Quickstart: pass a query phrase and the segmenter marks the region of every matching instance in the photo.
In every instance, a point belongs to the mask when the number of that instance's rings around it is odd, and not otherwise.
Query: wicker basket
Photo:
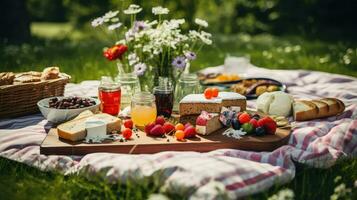
[[[38,112],[37,102],[45,98],[55,96],[63,96],[64,92],[65,86],[69,81],[71,77],[65,73],[61,73],[59,78],[55,79],[38,82],[28,83],[16,85],[8,85],[0,86],[0,118],[5,118],[21,116]]]

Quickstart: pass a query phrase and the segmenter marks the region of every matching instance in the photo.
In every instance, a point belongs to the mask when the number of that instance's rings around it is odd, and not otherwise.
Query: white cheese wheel
[[[280,91],[277,91],[273,92],[268,92],[264,93],[258,97],[257,102],[257,110],[266,114],[273,115],[284,116],[286,117],[291,115],[292,108],[292,104],[293,100],[292,96],[284,92]]]

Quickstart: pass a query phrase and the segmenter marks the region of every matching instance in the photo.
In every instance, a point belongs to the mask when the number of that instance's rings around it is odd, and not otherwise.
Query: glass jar
[[[141,91],[140,87],[140,83],[138,78],[135,74],[131,73],[121,73],[123,74],[119,74],[115,79],[115,82],[117,82],[120,84],[121,88],[121,104],[123,109],[131,105],[131,99],[134,94],[139,92]]]
[[[104,76],[101,78],[101,82],[98,89],[98,95],[101,102],[101,112],[116,116],[118,115],[120,111],[121,97],[121,89],[120,84],[113,82],[113,80],[109,77]]]
[[[176,111],[178,111],[179,103],[184,96],[191,94],[196,94],[201,92],[201,87],[198,78],[196,74],[183,74],[179,79],[176,85],[175,92],[175,101],[173,110]]]
[[[167,86],[161,85],[153,88],[153,93],[155,96],[157,111],[157,115],[161,115],[168,118],[171,117],[172,112],[173,108],[174,100],[173,88],[171,86]]]
[[[149,92],[140,92],[135,94],[134,94],[131,101],[131,118],[135,126],[142,127],[155,121],[156,119],[157,113],[155,100],[155,96],[153,95]]]

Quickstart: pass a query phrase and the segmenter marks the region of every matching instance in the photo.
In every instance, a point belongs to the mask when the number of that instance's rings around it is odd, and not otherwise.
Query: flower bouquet
[[[196,55],[205,44],[212,45],[211,34],[202,30],[208,26],[207,22],[201,19],[196,18],[195,22],[198,26],[198,30],[190,30],[184,33],[180,26],[185,23],[185,19],[175,19],[167,20],[162,18],[169,13],[169,9],[160,6],[152,8],[152,13],[158,18],[152,21],[143,21],[137,20],[136,15],[143,10],[141,7],[132,3],[127,9],[123,11],[124,15],[130,17],[130,22],[129,26],[125,26],[123,21],[119,18],[120,11],[110,11],[103,16],[95,19],[91,22],[93,27],[100,27],[107,31],[116,35],[117,40],[114,46],[104,49],[103,55],[110,61],[117,61],[119,73],[133,73],[139,77],[141,85],[147,90],[158,84],[159,77],[171,79],[174,85],[182,73],[189,73],[190,62],[196,59]]]

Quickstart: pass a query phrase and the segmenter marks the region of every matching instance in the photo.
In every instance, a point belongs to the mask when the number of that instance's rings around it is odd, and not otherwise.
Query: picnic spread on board
[[[288,122],[287,126],[291,126],[287,141],[274,147],[275,150],[259,152],[258,144],[247,145],[258,150],[245,151],[244,144],[251,144],[251,139],[259,140],[279,134],[279,127],[274,135],[256,136],[255,133],[248,136],[237,134],[239,140],[222,134],[225,129],[232,129],[235,124],[207,135],[196,134],[196,138],[215,137],[221,137],[234,144],[230,147],[197,154],[194,150],[181,152],[174,150],[188,144],[200,150],[200,145],[205,146],[204,141],[191,141],[190,137],[183,141],[178,141],[174,135],[170,135],[166,138],[146,136],[145,129],[139,132],[133,127],[131,136],[134,140],[120,142],[120,137],[123,133],[116,132],[121,145],[136,141],[138,133],[141,139],[163,140],[164,145],[173,143],[169,150],[151,154],[138,154],[128,155],[131,149],[127,147],[128,153],[88,153],[82,145],[108,145],[108,143],[85,143],[83,139],[80,144],[59,138],[54,128],[65,122],[53,123],[43,118],[42,114],[31,114],[26,116],[8,119],[2,114],[0,125],[0,144],[1,156],[37,167],[43,170],[58,169],[67,174],[76,173],[81,171],[104,172],[104,177],[112,180],[119,178],[125,180],[126,173],[135,171],[140,176],[148,176],[159,170],[163,170],[169,173],[165,182],[165,189],[175,189],[174,184],[189,188],[197,188],[192,192],[192,196],[215,198],[219,193],[216,188],[224,189],[230,197],[235,198],[244,196],[264,190],[277,182],[283,183],[289,181],[294,177],[295,169],[293,161],[316,167],[329,167],[340,157],[346,155],[356,155],[356,131],[355,124],[357,113],[356,101],[357,92],[353,86],[357,81],[349,77],[318,72],[286,70],[268,70],[246,63],[247,71],[244,77],[265,77],[276,80],[286,85],[287,95],[280,93],[272,92],[260,94],[260,100],[247,100],[246,105],[250,118],[255,118],[254,114],[258,113],[260,117],[269,116],[276,121],[277,126],[284,126]],[[79,84],[67,84],[64,94],[65,98],[81,100],[80,104],[95,102],[94,107],[82,107],[90,111],[80,112],[82,117],[92,115],[99,109],[100,99],[91,98],[98,95],[99,81],[86,81]],[[212,110],[194,115],[186,115],[183,119],[190,120],[192,127],[199,117],[207,120],[206,126],[200,126],[206,120],[202,120],[195,126],[196,132],[210,132],[219,126],[224,127],[228,120],[219,120],[222,109],[217,113],[208,113],[215,112],[216,107],[210,104]],[[65,146],[77,145],[80,156],[73,156],[57,155],[49,149],[47,153],[52,155],[44,155],[40,153],[46,139],[58,142]],[[210,74],[214,71],[218,74],[224,74],[227,69],[223,66],[204,69],[200,73]],[[55,97],[43,96],[42,103],[47,103],[47,107],[60,107],[56,102],[62,98],[55,99],[49,100]],[[293,99],[292,108],[297,107],[299,112],[292,111],[297,119],[310,121],[294,121],[294,116],[286,117],[289,105],[289,100]],[[71,116],[65,113],[77,113],[76,109],[56,109],[54,113],[60,112],[61,120]],[[123,130],[126,126],[131,127],[128,116],[113,117],[120,120]],[[174,113],[171,119],[163,118],[174,125],[178,122],[180,116]],[[342,100],[346,107],[344,112],[339,115],[334,115],[343,109],[343,105],[336,99],[326,99],[327,96]],[[135,150],[140,151],[151,149],[144,147]],[[46,104],[35,105],[36,110]],[[64,152],[57,154],[69,154],[69,148]],[[130,107],[124,100],[128,99],[122,94],[122,100]],[[231,111],[235,110],[227,108],[222,111]],[[130,135],[129,131],[125,131],[125,136]],[[275,109],[278,104],[282,109]],[[210,181],[204,182],[208,176]],[[247,131],[250,125],[245,125]],[[181,131],[177,136],[183,135]],[[225,87],[229,93],[229,87]],[[218,84],[217,88],[222,89]],[[204,96],[203,92],[199,94]],[[300,101],[304,99],[309,101]]]
[[[134,93],[126,104],[131,106],[124,108],[121,116],[121,105],[122,92],[120,82],[114,81],[107,77],[103,78],[98,88],[98,97],[84,97],[78,96],[66,97],[62,96],[48,97],[42,99],[36,104],[44,117],[51,122],[55,123],[42,143],[40,150],[41,154],[52,155],[82,155],[99,152],[138,154],[147,153],[151,154],[166,151],[189,151],[206,152],[219,149],[236,149],[256,151],[272,151],[284,145],[288,142],[293,121],[302,121],[339,115],[346,109],[343,102],[336,98],[328,97],[311,100],[296,100],[288,94],[286,86],[278,81],[272,79],[254,78],[245,79],[237,83],[240,79],[240,74],[226,75],[216,74],[216,79],[209,75],[210,84],[200,93],[185,93],[178,102],[178,112],[173,111],[174,103],[173,85],[167,83],[154,87],[152,92],[148,91]],[[4,87],[11,85],[18,86],[49,79],[58,79],[60,73],[58,67],[50,67],[41,72],[24,72],[13,76],[12,72],[2,73]],[[252,95],[252,90],[257,99],[257,107],[251,110],[247,110],[247,95]],[[225,89],[215,87],[224,84],[232,84],[233,80],[233,85]]]

